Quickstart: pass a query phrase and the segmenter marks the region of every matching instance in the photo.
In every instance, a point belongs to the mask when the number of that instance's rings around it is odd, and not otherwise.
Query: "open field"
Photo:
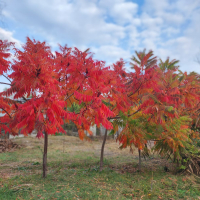
[[[101,144],[101,140],[91,141],[92,142],[78,140],[80,138],[65,136],[49,136],[48,163],[48,174],[46,179],[42,179],[42,159],[43,139],[39,139],[29,137],[14,139],[14,142],[22,145],[22,148],[12,152],[0,153],[0,200],[27,199],[46,199],[50,200],[75,199],[150,199],[200,199],[200,178],[192,176],[176,175],[172,171],[168,172],[163,171],[166,164],[170,168],[171,164],[157,156],[153,156],[146,161],[143,161],[142,168],[142,172],[137,171],[138,154],[135,150],[132,155],[128,149],[118,150],[118,144],[113,140],[108,140],[105,147],[105,163],[103,172],[99,172],[99,159]]]

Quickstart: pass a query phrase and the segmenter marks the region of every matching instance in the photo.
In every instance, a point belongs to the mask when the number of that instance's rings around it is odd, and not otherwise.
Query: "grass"
[[[14,141],[20,144],[25,144],[24,147],[14,152],[0,153],[0,199],[4,200],[23,199],[46,199],[50,200],[77,199],[157,199],[200,199],[200,179],[193,176],[176,175],[171,172],[164,172],[163,167],[167,162],[156,157],[143,162],[142,172],[137,172],[137,153],[132,155],[128,151],[128,149],[121,151],[115,142],[110,139],[106,145],[105,154],[104,170],[101,173],[98,166],[101,141],[88,142],[82,141],[75,137],[61,136],[55,137],[51,136],[49,140],[48,165],[48,175],[46,179],[42,179],[42,140],[31,138],[21,138]]]

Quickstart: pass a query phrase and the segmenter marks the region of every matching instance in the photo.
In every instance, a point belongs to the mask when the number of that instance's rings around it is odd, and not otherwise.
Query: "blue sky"
[[[90,48],[91,52],[95,53],[94,58],[106,61],[108,66],[122,58],[128,63],[135,50],[139,51],[144,49],[153,50],[156,56],[164,60],[169,56],[172,59],[176,59],[180,60],[180,69],[187,72],[194,71],[200,73],[200,65],[195,61],[197,56],[200,55],[200,0],[132,0],[51,0],[4,0],[4,5],[0,25],[0,39],[6,39],[10,41],[16,42],[16,46],[20,48],[21,44],[25,42],[27,36],[42,41],[46,41],[55,51],[58,43],[63,45],[74,46],[82,50]],[[0,91],[6,86],[0,85]],[[0,77],[0,81],[5,80]]]

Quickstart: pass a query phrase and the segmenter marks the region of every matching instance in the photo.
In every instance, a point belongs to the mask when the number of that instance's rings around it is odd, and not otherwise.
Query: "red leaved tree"
[[[13,95],[15,100],[22,97],[25,103],[21,104],[13,101],[10,109],[13,114],[10,118],[9,127],[16,133],[20,132],[25,135],[29,135],[35,128],[37,131],[37,137],[44,137],[43,172],[43,177],[46,177],[47,161],[48,134],[53,134],[64,131],[61,125],[66,121],[72,120],[76,125],[81,139],[85,138],[84,129],[91,133],[89,129],[92,124],[101,124],[107,129],[112,129],[112,123],[107,119],[116,115],[102,102],[109,97],[113,98],[110,92],[116,82],[116,75],[109,76],[114,72],[105,66],[105,62],[93,60],[92,55],[89,53],[80,51],[76,48],[73,50],[70,48],[60,46],[60,52],[56,52],[52,54],[50,47],[43,42],[27,39],[27,43],[23,46],[23,50],[15,49],[15,58],[11,64],[11,74],[7,76],[11,81],[11,86],[8,90],[1,93],[2,96],[8,96]],[[67,111],[67,107],[72,105],[74,102],[81,104],[80,112],[76,113]],[[31,95],[33,97],[30,99],[26,97]],[[118,92],[122,89],[118,87]]]
[[[191,75],[189,76],[185,73],[178,71],[177,61],[175,60],[169,61],[169,58],[163,63],[161,59],[158,65],[156,58],[152,59],[149,57],[153,56],[153,51],[146,55],[144,50],[143,52],[137,53],[138,60],[134,57],[135,64],[133,64],[135,71],[134,75],[130,83],[134,82],[134,85],[128,86],[135,92],[135,87],[139,81],[139,87],[136,86],[138,94],[132,96],[132,99],[136,106],[128,112],[134,112],[139,109],[140,113],[135,116],[125,114],[125,127],[118,139],[121,144],[122,142],[122,148],[133,145],[137,147],[139,151],[144,149],[148,139],[153,139],[156,143],[155,149],[161,153],[172,154],[178,159],[180,158],[180,149],[184,149],[192,136],[197,135],[190,130],[191,124],[191,116],[198,118],[198,114],[193,114],[199,112],[199,81],[198,76]]]
[[[1,117],[0,124],[0,135],[1,135],[12,132],[13,134],[14,132],[10,129],[9,124],[13,114],[11,110],[11,107],[12,101],[4,96],[0,95],[0,113]],[[13,46],[13,43],[6,41],[4,41],[0,40],[0,76],[4,77],[5,78],[10,82],[10,81],[5,74],[9,71],[10,67],[10,63],[9,59],[11,56],[11,54],[9,52],[11,46]],[[5,82],[0,82],[0,84],[6,85],[10,86],[12,84]]]

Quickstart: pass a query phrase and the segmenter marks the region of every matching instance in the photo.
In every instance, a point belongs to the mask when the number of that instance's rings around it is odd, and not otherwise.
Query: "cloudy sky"
[[[200,0],[110,0],[1,0],[2,14],[0,17],[0,39],[6,39],[10,41],[14,41],[18,47],[25,42],[27,36],[42,41],[46,41],[55,51],[58,43],[62,44],[66,44],[71,47],[75,46],[82,50],[90,48],[91,52],[95,53],[94,58],[104,60],[108,65],[122,58],[128,63],[135,50],[139,51],[144,49],[153,50],[156,56],[165,60],[168,56],[172,59],[176,59],[180,60],[180,70],[189,72],[192,71],[200,72],[200,65],[195,61],[197,56],[200,55]],[[0,90],[6,87],[0,85]],[[0,77],[0,82],[5,80]]]

